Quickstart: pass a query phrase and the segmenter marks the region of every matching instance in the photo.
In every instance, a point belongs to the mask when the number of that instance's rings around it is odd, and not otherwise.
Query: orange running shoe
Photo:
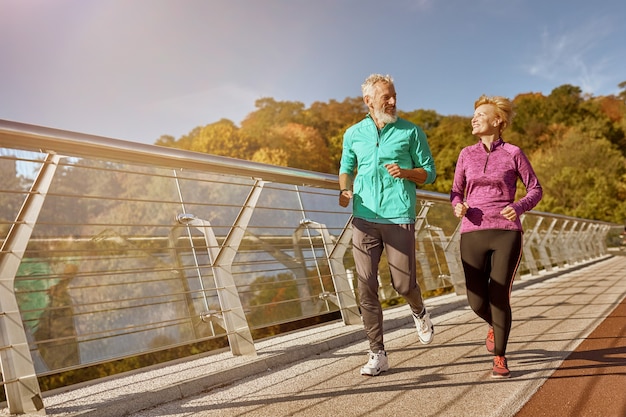
[[[507,359],[503,356],[494,356],[493,362],[493,366],[492,377],[495,378],[510,378],[510,372],[507,365]]]
[[[495,341],[493,328],[494,327],[490,326],[489,327],[487,335],[485,342],[486,348],[491,354],[494,354],[495,350]]]

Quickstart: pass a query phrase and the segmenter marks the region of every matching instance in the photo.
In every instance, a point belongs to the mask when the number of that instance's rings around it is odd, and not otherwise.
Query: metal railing
[[[256,355],[253,333],[289,322],[325,316],[340,318],[347,324],[360,324],[351,251],[350,209],[338,207],[336,176],[64,131],[0,120],[0,236],[2,243],[0,259],[0,358],[7,401],[11,413],[44,412],[37,377],[191,344],[227,341],[233,355]],[[531,211],[522,218],[526,229],[521,273],[538,274],[607,255],[605,239],[613,224]],[[420,201],[416,232],[420,284],[426,296],[465,290],[458,250],[458,221],[452,214],[447,195],[418,191]],[[380,297],[392,304],[398,299],[383,263],[380,279]]]

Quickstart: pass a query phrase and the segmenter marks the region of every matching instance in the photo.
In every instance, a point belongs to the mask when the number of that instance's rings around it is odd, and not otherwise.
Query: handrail
[[[324,188],[336,188],[337,176],[291,168],[184,150],[140,143],[32,125],[0,119],[0,146],[46,153],[51,152],[66,156],[96,158],[106,160],[138,163],[175,168],[197,169],[202,171],[212,170],[231,175],[253,178],[262,178],[266,181],[297,185],[305,185]]]

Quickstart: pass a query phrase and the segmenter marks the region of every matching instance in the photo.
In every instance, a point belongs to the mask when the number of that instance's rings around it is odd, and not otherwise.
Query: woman
[[[512,321],[510,294],[513,280],[522,255],[522,228],[520,216],[535,207],[542,198],[542,189],[530,163],[519,147],[503,142],[502,133],[511,122],[512,114],[512,102],[505,97],[488,97],[483,95],[474,104],[475,111],[471,122],[473,135],[479,138],[479,142],[461,150],[458,159],[450,199],[456,217],[462,218],[460,250],[465,275],[468,302],[473,311],[489,325],[486,341],[487,350],[494,355],[492,376],[496,378],[508,378],[510,374],[505,354]],[[525,186],[527,193],[521,200],[515,201],[518,177]]]

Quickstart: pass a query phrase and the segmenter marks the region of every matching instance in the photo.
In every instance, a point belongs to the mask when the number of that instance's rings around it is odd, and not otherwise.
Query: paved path
[[[554,416],[583,417],[595,416],[602,417],[626,417],[626,297],[616,308],[565,360],[561,365],[539,389],[522,408],[516,417],[550,417]]]
[[[419,343],[407,306],[385,311],[386,341],[391,370],[377,377],[361,377],[358,370],[367,360],[367,346],[361,326],[345,326],[338,322],[258,342],[257,358],[233,357],[227,352],[124,376],[44,396],[48,416],[98,416],[167,417],[254,416],[447,416],[514,417],[538,416],[529,399],[538,389],[537,398],[554,382],[559,386],[578,380],[579,374],[559,378],[560,365],[572,365],[574,372],[582,371],[573,359],[585,360],[588,369],[604,368],[612,378],[604,380],[602,388],[586,389],[587,394],[611,393],[624,399],[624,338],[608,334],[598,338],[591,332],[615,310],[623,316],[616,308],[626,296],[626,257],[616,256],[568,272],[518,280],[514,286],[513,297],[514,322],[507,354],[512,375],[507,381],[491,379],[491,356],[484,348],[485,327],[469,309],[463,296],[445,296],[427,301],[436,325],[435,342],[425,347]],[[578,357],[577,348],[589,349],[583,341],[590,333],[594,351],[604,349],[604,358]],[[562,394],[540,400],[567,404],[579,398],[578,392],[570,391],[570,395]],[[549,416],[571,416],[565,407],[554,407]]]

